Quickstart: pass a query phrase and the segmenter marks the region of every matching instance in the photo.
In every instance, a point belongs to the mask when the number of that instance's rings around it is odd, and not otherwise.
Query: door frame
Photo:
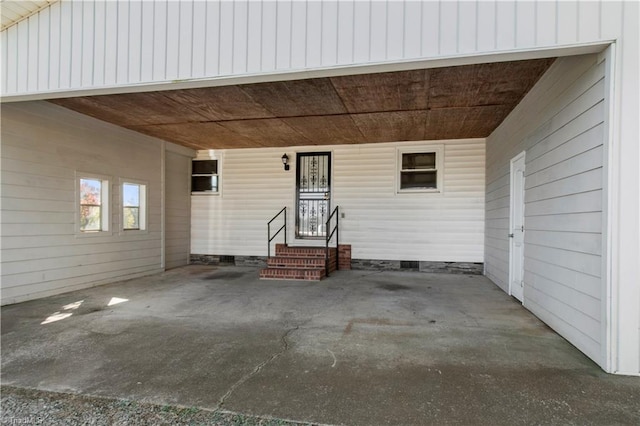
[[[508,231],[509,247],[508,284],[508,294],[519,300],[524,305],[524,284],[521,299],[515,296],[513,290],[514,273],[515,266],[514,262],[515,250],[514,246],[515,240],[513,232],[516,222],[515,213],[516,209],[515,200],[516,191],[521,190],[522,193],[520,199],[522,200],[521,211],[522,217],[521,217],[523,238],[522,247],[520,254],[520,265],[521,269],[520,274],[521,279],[524,283],[524,220],[525,216],[524,211],[525,204],[524,200],[525,190],[525,179],[524,174],[526,165],[525,160],[526,156],[525,151],[523,151],[511,159],[510,164],[510,172],[509,176],[510,188],[509,213],[509,227]],[[518,162],[522,162],[523,177],[521,189],[515,187],[514,183],[515,179],[514,171]]]
[[[294,239],[299,240],[320,240],[324,241],[327,235],[310,236],[299,235],[299,227],[300,189],[301,157],[318,155],[316,156],[326,155],[328,160],[327,165],[327,183],[329,196],[327,206],[327,210],[326,215],[330,214],[332,197],[333,182],[332,159],[332,151],[301,151],[296,153],[296,161],[295,165],[296,169],[295,174],[295,183],[294,188],[295,194],[294,209],[295,213],[294,222]]]

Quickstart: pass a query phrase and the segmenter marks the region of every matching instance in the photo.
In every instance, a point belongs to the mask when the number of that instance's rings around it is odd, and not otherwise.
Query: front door
[[[511,173],[510,182],[511,186],[510,199],[510,223],[509,238],[510,242],[509,285],[509,293],[521,302],[523,301],[524,285],[524,214],[525,172],[525,153],[523,152],[511,160]]]
[[[296,238],[326,238],[326,220],[330,210],[331,182],[331,157],[329,152],[317,152],[315,153],[298,153],[296,164],[296,203],[297,207],[296,222]]]

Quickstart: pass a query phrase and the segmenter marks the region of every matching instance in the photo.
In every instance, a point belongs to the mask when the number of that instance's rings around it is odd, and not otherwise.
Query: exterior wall
[[[395,194],[397,168],[396,151],[398,147],[429,146],[428,142],[419,142],[228,150],[214,152],[221,162],[221,195],[193,195],[192,200],[192,254],[203,254],[265,256],[267,252],[266,223],[285,205],[288,209],[288,241],[292,244],[313,244],[313,240],[295,240],[294,230],[295,176],[295,152],[312,152],[331,151],[333,168],[332,207],[340,206],[340,243],[352,244],[352,259],[369,259],[477,262],[483,262],[484,204],[484,139],[437,141],[444,146],[444,192],[440,194],[419,193],[413,194]],[[280,158],[285,151],[292,162],[291,171],[284,171]],[[283,242],[279,235],[275,241]]]
[[[189,264],[190,248],[190,189],[191,157],[176,152],[166,151],[165,156],[165,198],[164,202],[166,215],[165,220],[165,268],[169,269]]]
[[[605,148],[605,62],[594,55],[558,59],[535,87],[487,140],[486,275],[508,292],[509,246],[510,158],[526,150],[525,191],[525,246],[524,305],[596,362],[603,363],[603,332],[602,315],[604,279],[603,264],[603,215],[605,198],[603,192]]]
[[[1,153],[2,207],[1,274],[2,304],[13,303],[162,271],[162,183],[161,162],[165,143],[88,117],[45,102],[31,102],[2,106],[2,149]],[[77,236],[75,232],[76,196],[75,181],[76,171],[110,176],[111,213],[109,234],[102,236]],[[148,233],[119,233],[120,224],[119,177],[148,182]]]
[[[121,0],[117,2],[68,1],[58,2],[2,32],[2,92],[6,96],[30,93],[107,88],[153,82],[176,86],[192,79],[250,75],[365,64],[501,52],[589,43],[615,39],[620,36],[625,9],[634,8],[623,2],[553,2],[451,1],[443,2],[401,1],[343,2],[332,1],[284,2],[237,2],[173,1],[151,2]]]

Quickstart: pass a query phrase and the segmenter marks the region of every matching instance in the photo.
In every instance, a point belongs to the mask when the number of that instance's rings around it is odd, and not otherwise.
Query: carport
[[[638,423],[640,385],[637,379],[609,376],[483,276],[435,274],[391,271],[338,271],[329,279],[313,285],[282,281],[258,281],[256,268],[198,266],[194,265],[155,275],[3,307],[2,320],[2,359],[3,385],[161,404],[224,410],[314,423],[363,425],[380,424],[485,423],[504,424],[544,422],[563,423]]]

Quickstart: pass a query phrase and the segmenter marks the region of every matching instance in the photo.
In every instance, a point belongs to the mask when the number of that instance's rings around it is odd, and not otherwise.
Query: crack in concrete
[[[217,411],[221,409],[227,400],[233,393],[240,386],[260,372],[264,367],[285,353],[290,347],[287,341],[287,337],[292,333],[300,328],[301,324],[299,324],[294,327],[287,330],[281,337],[282,349],[279,351],[273,354],[267,359],[259,364],[250,372],[246,374],[233,384],[225,394],[219,399],[217,404],[213,411]]]

